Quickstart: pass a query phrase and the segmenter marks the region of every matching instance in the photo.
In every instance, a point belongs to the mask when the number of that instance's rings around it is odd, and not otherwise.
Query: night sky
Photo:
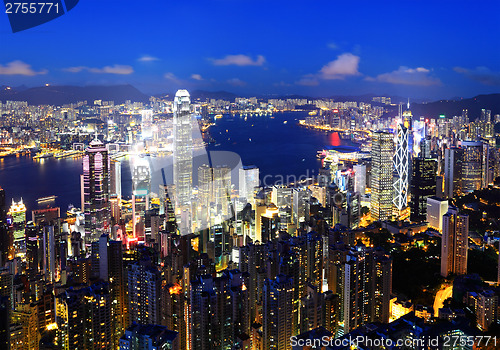
[[[81,85],[130,83],[146,93],[170,92],[178,88],[230,91],[241,94],[306,94],[312,96],[357,95],[366,93],[385,94],[431,99],[473,96],[479,94],[500,92],[500,1],[338,1],[218,0],[190,1],[154,0],[147,1],[81,0],[75,8],[63,16],[41,26],[13,34],[2,5],[0,16],[0,85],[17,85],[38,86],[46,83]]]

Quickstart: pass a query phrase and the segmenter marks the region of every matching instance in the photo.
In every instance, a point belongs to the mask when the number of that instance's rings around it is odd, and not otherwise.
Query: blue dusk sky
[[[247,95],[278,94],[303,94],[311,96],[356,95],[369,93],[431,99],[473,96],[479,94],[500,92],[500,1],[343,1],[215,0],[193,1],[152,0],[148,1],[81,0],[74,9],[51,22],[13,34],[3,7],[0,16],[0,85],[17,85],[38,86],[43,84],[102,85],[130,83],[146,93],[172,92],[179,88],[210,90],[224,90]]]

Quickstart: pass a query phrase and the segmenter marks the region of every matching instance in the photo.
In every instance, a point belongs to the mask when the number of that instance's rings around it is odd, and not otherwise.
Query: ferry
[[[65,151],[57,153],[53,156],[57,159],[58,159],[75,156],[79,156],[83,154],[83,152],[82,151],[68,150],[69,151]]]
[[[57,197],[58,196],[52,195],[50,196],[39,198],[37,200],[37,204],[41,204],[49,202],[54,202]]]
[[[224,116],[221,114],[217,114],[219,115],[215,115],[215,119],[220,119]]]
[[[53,157],[53,153],[49,153],[51,152],[47,153],[39,153],[34,156],[33,159],[41,159]]]

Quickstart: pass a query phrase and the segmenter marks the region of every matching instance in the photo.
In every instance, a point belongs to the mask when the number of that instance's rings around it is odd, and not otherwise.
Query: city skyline
[[[496,19],[500,3],[488,0],[480,3],[418,0],[371,2],[224,0],[182,2],[78,1],[9,3],[0,12],[0,313],[0,350],[275,350],[430,349],[493,350],[500,344],[500,56],[496,43],[500,30]]]
[[[480,7],[470,7],[465,3],[397,2],[387,3],[382,9],[379,4],[367,3],[357,4],[317,2],[312,4],[283,2],[239,2],[215,1],[210,3],[200,2],[191,7],[181,3],[152,3],[139,9],[122,3],[119,8],[112,2],[100,3],[98,10],[95,3],[82,2],[69,13],[41,26],[17,33],[11,33],[6,15],[0,22],[0,39],[4,48],[0,54],[0,85],[37,86],[48,84],[66,85],[119,84],[130,83],[146,93],[160,93],[180,89],[227,90],[242,94],[288,94],[295,93],[316,96],[347,95],[373,93],[435,99],[498,92],[500,84],[499,51],[492,44],[499,33],[493,16],[499,4],[487,1]],[[93,25],[87,25],[91,17]]]

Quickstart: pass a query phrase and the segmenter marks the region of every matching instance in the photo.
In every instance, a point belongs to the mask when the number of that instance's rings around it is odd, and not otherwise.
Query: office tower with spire
[[[467,273],[468,242],[469,224],[469,219],[468,215],[460,214],[458,208],[450,206],[447,213],[443,217],[443,228],[441,250],[441,274],[444,278],[451,274],[462,275]]]
[[[391,165],[394,152],[394,147],[393,134],[391,133],[378,131],[373,133],[371,155],[372,159],[371,184],[371,217],[375,220],[386,220],[390,219],[392,215],[393,183],[393,168]]]
[[[408,104],[408,109],[403,112],[402,119],[397,127],[396,142],[396,150],[393,158],[394,170],[393,186],[394,192],[393,198],[394,208],[394,217],[398,219],[406,219],[409,214],[407,206],[408,202],[409,175],[410,165],[410,154],[411,150],[410,143],[410,128],[412,115]]]
[[[193,154],[192,147],[193,147],[192,132],[192,121],[190,101],[190,96],[187,90],[178,90],[174,98],[173,137],[173,180],[175,187],[175,210],[179,225],[181,234],[188,234],[191,230],[190,226],[191,208],[192,182]]]
[[[85,237],[86,243],[97,241],[102,234],[107,232],[109,228],[110,216],[109,185],[109,169],[110,165],[109,161],[108,152],[104,144],[96,137],[90,144],[86,151],[83,161],[83,177],[82,188],[84,204],[83,210],[85,217]]]

